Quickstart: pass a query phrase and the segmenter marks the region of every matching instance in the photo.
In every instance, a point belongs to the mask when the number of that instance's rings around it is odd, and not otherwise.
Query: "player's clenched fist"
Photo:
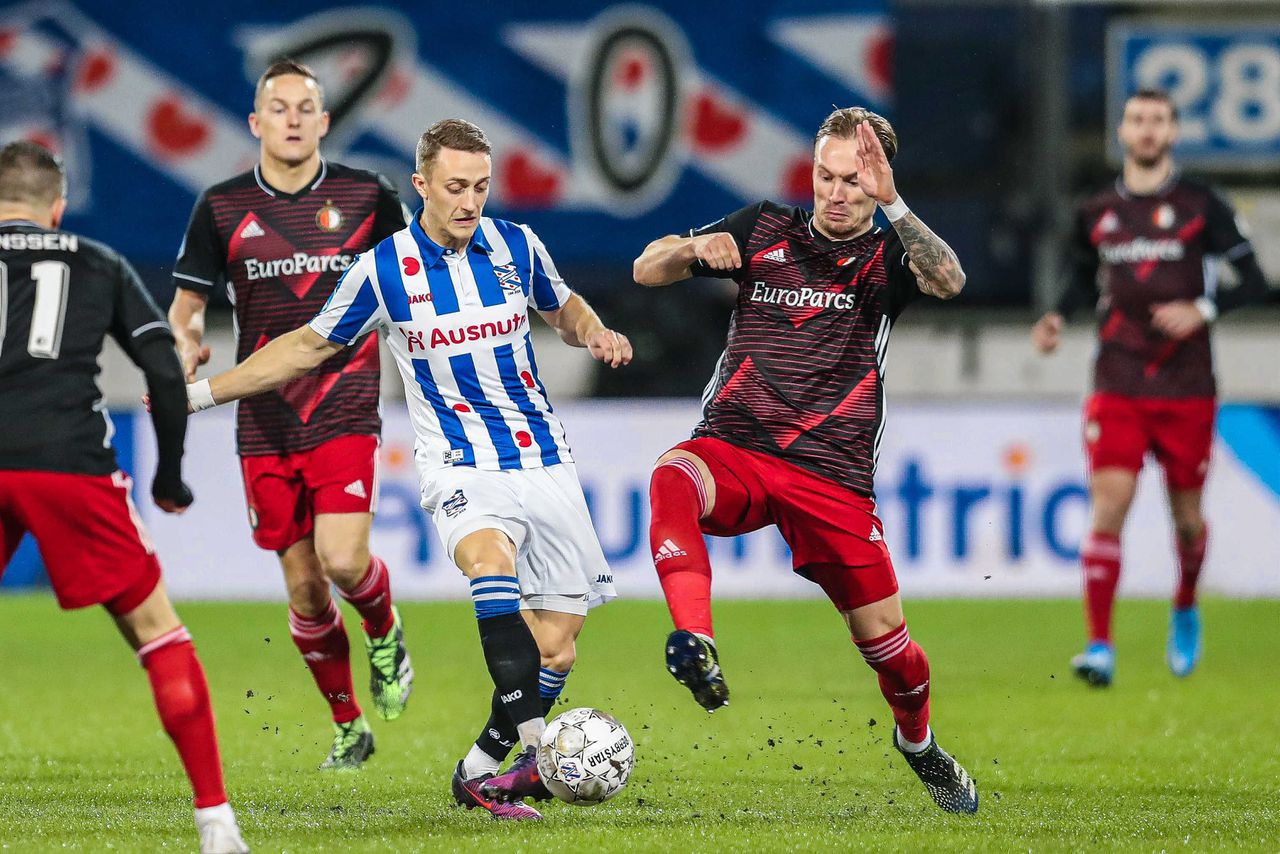
[[[735,239],[729,234],[723,231],[692,238],[695,255],[696,259],[702,262],[712,269],[719,270],[733,270],[738,268],[743,264]]]
[[[1032,330],[1031,336],[1033,344],[1040,353],[1049,354],[1055,351],[1060,341],[1060,336],[1064,323],[1063,316],[1055,312],[1048,312],[1037,321]]]
[[[632,346],[629,340],[625,335],[609,329],[603,329],[591,335],[586,342],[589,351],[594,358],[609,365],[614,368],[624,365],[629,364],[632,359]]]
[[[211,350],[209,346],[196,344],[182,338],[178,345],[179,354],[183,367],[186,381],[191,382],[195,380],[197,368],[207,363],[211,356]]]

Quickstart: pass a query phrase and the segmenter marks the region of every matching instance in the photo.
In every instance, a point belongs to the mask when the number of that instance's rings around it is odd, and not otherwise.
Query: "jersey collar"
[[[1116,178],[1115,185],[1116,192],[1124,199],[1143,198],[1154,198],[1162,196],[1177,183],[1181,176],[1179,170],[1175,167],[1160,185],[1148,193],[1139,194],[1131,191],[1126,187],[1122,174]]]
[[[14,220],[10,220],[0,221],[0,228],[19,227],[31,227],[39,229],[44,228],[34,221],[22,219],[16,219]]]
[[[327,178],[327,161],[321,156],[320,161],[320,168],[314,180],[307,186],[295,193],[287,193],[271,186],[262,175],[260,162],[254,165],[253,174],[258,185],[263,192],[272,197],[290,199],[300,197],[316,189]]]
[[[444,255],[446,250],[426,235],[420,223],[423,208],[419,207],[413,216],[410,226],[410,232],[418,246],[421,258],[425,267],[433,267]],[[477,248],[488,254],[492,253],[492,248],[484,233],[482,228],[478,226],[475,231],[468,248]]]

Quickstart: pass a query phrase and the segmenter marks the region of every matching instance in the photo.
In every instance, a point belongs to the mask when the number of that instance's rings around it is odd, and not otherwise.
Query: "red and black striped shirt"
[[[322,308],[342,274],[358,255],[405,226],[403,209],[393,188],[377,174],[324,161],[314,181],[297,193],[285,193],[264,182],[259,167],[206,190],[196,203],[174,271],[175,285],[207,294],[222,280],[234,307],[238,338],[237,361],[242,361],[275,337],[304,325]],[[313,372],[276,390],[243,400],[238,405],[238,445],[241,455],[282,454],[308,450],[341,435],[380,433],[378,402],[380,372],[376,334],[368,337],[330,358]]]
[[[724,353],[704,396],[703,418],[693,435],[712,436],[746,448],[777,456],[865,495],[873,495],[873,480],[885,413],[883,381],[886,349],[891,326],[906,305],[921,294],[896,231],[876,228],[848,240],[832,241],[813,228],[810,211],[766,201],[743,209],[693,232],[691,237],[723,231],[733,235],[744,263],[737,271],[715,271],[695,262],[693,274],[735,279],[740,287]]]

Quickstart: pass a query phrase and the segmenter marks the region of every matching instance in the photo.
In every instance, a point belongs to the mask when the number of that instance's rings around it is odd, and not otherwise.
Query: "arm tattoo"
[[[949,245],[935,234],[913,213],[909,214],[892,224],[901,239],[909,257],[922,276],[919,283],[921,291],[936,297],[947,299],[958,295],[965,282],[965,275],[956,255]]]

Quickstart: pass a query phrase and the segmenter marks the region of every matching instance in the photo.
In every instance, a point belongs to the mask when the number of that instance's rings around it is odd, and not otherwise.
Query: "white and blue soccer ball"
[[[576,708],[561,714],[548,724],[537,749],[537,761],[540,776],[550,792],[566,803],[583,806],[599,804],[613,797],[625,786],[634,765],[634,742],[624,726],[611,715],[592,708]]]

